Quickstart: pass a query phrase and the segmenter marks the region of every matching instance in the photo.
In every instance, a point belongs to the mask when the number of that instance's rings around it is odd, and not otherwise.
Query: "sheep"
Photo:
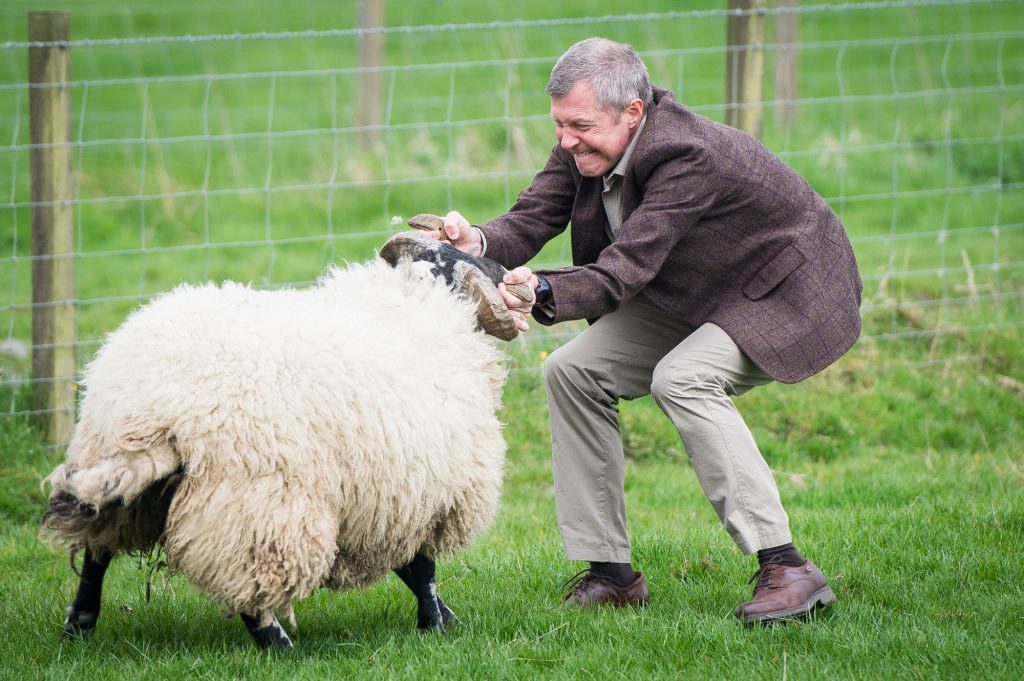
[[[434,561],[470,544],[492,523],[499,501],[505,445],[497,413],[507,369],[497,343],[477,327],[477,298],[493,301],[497,291],[472,261],[457,263],[437,277],[435,249],[452,247],[413,238],[388,247],[394,266],[380,260],[331,270],[310,288],[264,291],[233,283],[179,286],[131,314],[106,340],[84,372],[80,415],[64,461],[46,478],[52,488],[42,522],[44,539],[84,553],[79,587],[63,625],[66,638],[91,635],[98,620],[104,574],[115,554],[163,548],[168,564],[219,605],[228,617],[237,613],[260,648],[293,646],[277,616],[295,625],[292,604],[318,588],[362,588],[394,571],[417,598],[417,628],[440,631],[457,618],[436,593]],[[459,348],[459,362],[446,361],[445,347]]]

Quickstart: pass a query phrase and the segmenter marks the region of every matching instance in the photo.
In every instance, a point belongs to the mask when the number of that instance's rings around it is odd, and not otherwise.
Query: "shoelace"
[[[782,565],[781,557],[776,556],[761,566],[748,580],[748,584],[752,583],[757,580],[754,590],[755,595],[760,588],[768,586],[768,582],[773,571],[773,569]]]
[[[589,568],[580,571],[571,577],[559,587],[560,592],[569,588],[567,598],[577,591],[580,587],[590,579],[601,581],[611,581],[606,577],[591,573]]]

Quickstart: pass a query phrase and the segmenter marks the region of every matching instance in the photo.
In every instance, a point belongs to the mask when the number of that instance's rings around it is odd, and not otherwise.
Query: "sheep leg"
[[[240,617],[258,646],[262,649],[274,648],[289,649],[294,646],[291,641],[272,612],[268,611],[257,617],[241,613]]]
[[[412,592],[417,599],[418,604],[417,621],[417,627],[422,630],[433,629],[443,631],[445,626],[458,620],[456,616],[437,594],[435,578],[435,564],[434,560],[422,554],[417,554],[411,562],[393,570]]]
[[[112,552],[100,551],[94,554],[90,549],[86,547],[79,586],[75,599],[67,609],[63,632],[64,638],[84,638],[91,634],[95,628],[100,613],[102,585],[105,573],[108,568],[113,556]]]

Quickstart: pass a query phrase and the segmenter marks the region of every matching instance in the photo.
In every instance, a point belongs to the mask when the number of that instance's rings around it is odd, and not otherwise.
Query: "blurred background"
[[[874,373],[894,364],[973,362],[1020,392],[1017,356],[985,349],[993,337],[1015,349],[1024,314],[1024,30],[1021,3],[992,0],[902,0],[886,2],[645,2],[624,14],[622,3],[597,1],[482,3],[466,0],[329,2],[71,1],[66,42],[28,37],[28,14],[42,3],[6,0],[0,13],[0,414],[18,417],[73,413],[73,392],[54,402],[31,398],[32,386],[72,386],[104,336],[138,305],[180,283],[231,279],[262,287],[309,284],[331,264],[365,260],[414,213],[459,210],[475,222],[503,213],[543,164],[555,140],[544,87],[553,62],[573,42],[596,34],[632,44],[646,61],[653,80],[701,115],[747,128],[799,172],[829,201],[850,232],[865,282],[865,333],[857,348]],[[30,99],[60,90],[66,98],[66,141],[33,143]],[[536,328],[510,348],[513,371],[535,372],[545,351],[581,328],[570,324],[550,330]],[[32,195],[33,152],[63,151],[67,177],[62,200]],[[58,255],[33,252],[32,209],[58,214],[68,233]],[[30,50],[62,53],[71,78],[61,88],[30,83]],[[70,293],[34,300],[32,269],[51,264],[72,269]],[[33,339],[33,313],[64,309],[65,336]],[[46,376],[30,357],[42,345],[74,355]],[[547,267],[569,262],[568,240],[553,241],[533,264]],[[53,445],[66,438],[67,425],[49,435]]]

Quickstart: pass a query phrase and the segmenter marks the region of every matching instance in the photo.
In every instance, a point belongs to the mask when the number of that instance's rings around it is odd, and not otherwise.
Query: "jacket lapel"
[[[580,265],[595,262],[601,252],[609,243],[606,234],[610,228],[601,198],[602,186],[601,178],[581,177],[571,220],[571,239],[574,265]]]

